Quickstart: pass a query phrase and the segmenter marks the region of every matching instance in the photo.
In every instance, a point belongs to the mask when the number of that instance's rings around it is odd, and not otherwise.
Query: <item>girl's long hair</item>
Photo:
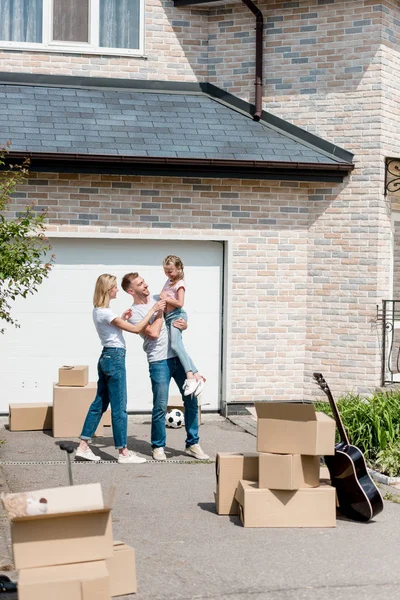
[[[108,307],[110,302],[109,292],[116,284],[116,277],[109,274],[103,274],[98,277],[96,282],[94,294],[93,299],[93,304],[95,308],[101,308]]]

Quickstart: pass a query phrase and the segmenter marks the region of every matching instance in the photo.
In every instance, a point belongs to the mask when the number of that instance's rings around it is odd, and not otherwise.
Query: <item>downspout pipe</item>
[[[255,121],[259,121],[262,115],[263,79],[263,16],[261,12],[251,0],[242,0],[242,1],[256,17],[256,41],[255,82],[255,111],[253,118]]]

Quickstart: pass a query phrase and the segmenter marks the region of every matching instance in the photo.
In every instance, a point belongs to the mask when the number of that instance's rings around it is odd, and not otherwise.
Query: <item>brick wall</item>
[[[332,190],[322,184],[290,183],[211,179],[157,178],[144,177],[44,174],[32,174],[28,182],[16,191],[8,216],[15,216],[28,203],[34,201],[36,210],[48,207],[49,229],[67,232],[131,233],[137,235],[153,233],[157,238],[173,231],[177,238],[189,235],[230,236],[233,243],[232,354],[232,394],[230,400],[247,401],[271,398],[298,398],[302,396],[303,374],[306,352],[307,305],[310,287],[310,263],[308,231],[333,199]],[[308,395],[310,391],[308,385],[303,394]]]
[[[145,57],[126,57],[49,52],[28,52],[0,50],[0,71],[8,71],[64,75],[161,80],[188,81],[206,80],[207,73],[207,11],[174,8],[172,0],[146,0]]]

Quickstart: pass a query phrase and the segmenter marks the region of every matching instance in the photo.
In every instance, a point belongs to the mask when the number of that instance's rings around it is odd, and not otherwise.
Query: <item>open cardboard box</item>
[[[336,527],[336,492],[334,488],[324,483],[320,486],[315,488],[302,488],[296,491],[282,490],[272,490],[258,487],[257,482],[240,480],[235,496],[240,508],[239,514],[244,527]]]
[[[257,414],[257,451],[267,453],[314,455],[334,455],[336,424],[334,420],[323,413],[316,412],[313,404],[292,402],[256,402],[255,406]]]
[[[219,452],[216,456],[216,480],[217,484],[215,498],[217,513],[223,515],[235,515],[239,514],[239,506],[235,498],[235,493],[240,479],[258,480],[259,462],[259,458],[257,453],[239,453]]]
[[[18,600],[111,600],[110,577],[105,561],[90,562],[28,569],[22,569],[19,574],[18,589]]]
[[[11,534],[15,568],[23,569],[108,559],[113,553],[111,510],[115,494],[115,486],[110,487],[107,501],[104,501],[100,483],[54,488],[30,492],[29,496],[35,499],[45,498],[47,502],[47,513],[35,516],[18,517],[11,521]]]

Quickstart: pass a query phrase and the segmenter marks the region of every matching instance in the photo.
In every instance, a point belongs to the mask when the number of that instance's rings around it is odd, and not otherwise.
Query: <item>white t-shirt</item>
[[[170,346],[170,342],[167,327],[163,318],[163,322],[158,339],[152,339],[143,334],[139,334],[144,339],[143,348],[147,355],[148,363],[163,360],[174,357],[175,355]],[[135,325],[139,323],[146,315],[152,306],[159,300],[159,296],[150,296],[147,304],[132,304],[132,315],[129,322]],[[153,322],[156,317],[155,314],[150,320],[149,324],[153,323]]]
[[[122,330],[111,323],[118,316],[109,308],[93,308],[93,320],[102,345],[105,347],[114,348],[125,348],[125,342]]]

